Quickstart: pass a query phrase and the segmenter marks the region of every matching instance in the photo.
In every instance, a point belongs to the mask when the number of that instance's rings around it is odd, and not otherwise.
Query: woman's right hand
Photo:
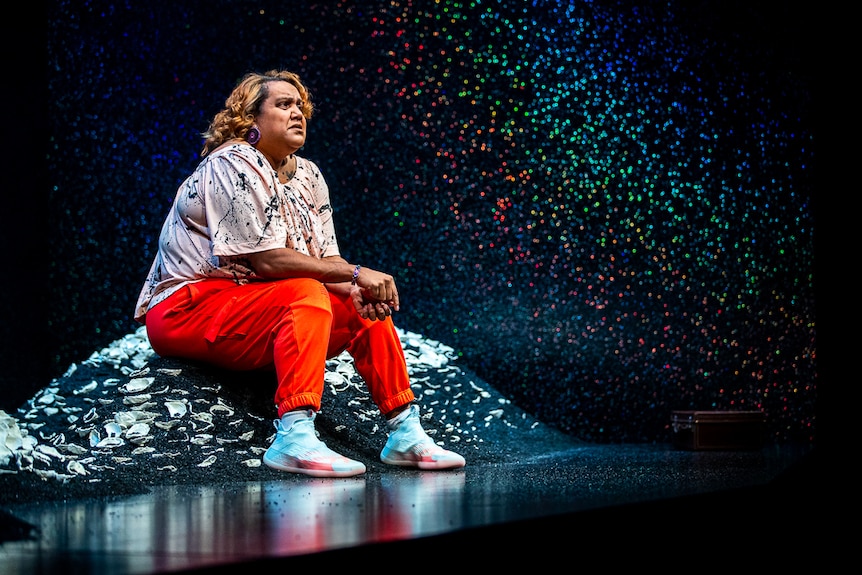
[[[385,304],[394,311],[398,311],[400,306],[398,293],[394,277],[388,274],[364,267],[361,267],[355,284],[360,287],[362,291],[362,295],[367,302],[379,302]]]

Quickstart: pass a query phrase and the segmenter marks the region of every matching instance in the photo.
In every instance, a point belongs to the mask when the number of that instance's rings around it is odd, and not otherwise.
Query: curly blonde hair
[[[314,109],[310,92],[296,73],[283,70],[272,70],[262,73],[246,73],[227,98],[223,109],[216,113],[208,129],[201,134],[205,140],[200,156],[205,156],[228,140],[236,138],[244,139],[249,130],[253,126],[255,115],[259,113],[262,104],[269,94],[269,83],[276,81],[286,81],[296,87],[302,100],[301,111],[306,119],[311,119]]]

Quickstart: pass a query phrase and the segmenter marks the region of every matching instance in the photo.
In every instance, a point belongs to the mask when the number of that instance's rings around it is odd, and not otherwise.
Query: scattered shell
[[[201,467],[207,467],[213,464],[217,459],[216,455],[211,455],[196,466]]]
[[[209,411],[213,414],[218,413],[222,413],[227,414],[228,417],[233,416],[236,411],[232,408],[224,404],[220,402],[210,407]]]
[[[94,407],[89,410],[83,417],[83,421],[87,423],[94,421],[97,417],[97,415],[96,408]]]
[[[214,428],[214,424],[212,423],[211,414],[207,413],[201,413],[192,415],[192,425],[195,430],[202,433],[210,430]],[[208,416],[210,417],[203,417]]]
[[[65,435],[61,433],[55,433],[47,435],[40,431],[39,436],[44,440],[54,445],[65,443]]]
[[[213,418],[212,414],[207,412],[201,412],[197,413],[193,413],[190,417],[193,421],[196,421],[208,423],[212,423]]]
[[[183,370],[179,369],[175,369],[161,368],[157,370],[157,372],[172,376],[177,376],[181,374]]]
[[[53,403],[57,400],[54,394],[46,391],[36,398],[36,403],[43,405],[48,405]]]
[[[154,377],[139,377],[132,379],[124,385],[119,388],[121,392],[129,394],[137,394],[142,392],[149,388],[154,383],[155,379]]]
[[[128,396],[123,399],[123,404],[131,406],[139,406],[148,402],[152,399],[150,394],[139,394],[141,395]]]
[[[183,425],[182,421],[178,419],[174,419],[167,421],[158,421],[154,423],[156,427],[165,430],[170,430],[175,427]]]
[[[36,451],[44,454],[61,460],[65,460],[65,456],[60,453],[55,447],[47,445],[41,444],[36,446]]]
[[[63,474],[57,473],[56,471],[50,470],[33,469],[33,472],[39,476],[44,479],[56,479],[64,482],[74,477],[73,475]]]
[[[127,411],[122,412],[118,412],[114,414],[114,421],[122,427],[130,427],[137,422],[137,418],[133,412]]]
[[[87,449],[77,444],[71,443],[63,444],[62,447],[65,451],[72,455],[82,455],[88,452]]]
[[[157,403],[150,401],[146,401],[146,402],[134,405],[133,411],[138,412],[146,412],[146,411],[157,407]]]
[[[210,434],[198,434],[191,438],[190,442],[197,445],[203,445],[208,443],[212,440],[213,436]]]
[[[78,389],[73,391],[74,395],[79,395],[86,394],[94,390],[98,387],[98,384],[95,380],[87,384]]]
[[[186,414],[188,410],[187,405],[187,401],[183,400],[171,400],[164,403],[168,410],[171,417],[178,418],[182,417]]]
[[[333,388],[333,393],[337,393],[346,390],[350,385],[350,380],[344,374],[332,371],[326,371],[324,375],[324,382]]]
[[[261,465],[261,460],[259,459],[247,459],[243,461],[241,463],[247,467],[252,468],[260,467]]]
[[[124,441],[122,438],[114,436],[109,436],[97,442],[94,447],[98,449],[110,449],[124,445]]]
[[[84,476],[89,474],[85,467],[77,460],[70,460],[66,468],[68,472],[72,474]]]
[[[132,441],[136,439],[143,438],[147,437],[150,432],[150,426],[145,423],[136,423],[130,427],[126,431],[125,436],[127,440]]]
[[[122,427],[117,423],[113,421],[107,422],[104,426],[104,430],[108,437],[117,437],[121,436],[122,432]]]

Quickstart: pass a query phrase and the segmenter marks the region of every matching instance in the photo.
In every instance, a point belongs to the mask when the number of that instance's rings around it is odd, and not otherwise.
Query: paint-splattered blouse
[[[157,253],[136,305],[135,320],[142,322],[147,310],[173,293],[185,284],[209,278],[229,278],[241,284],[259,278],[242,256],[279,247],[288,247],[304,254],[320,258],[339,255],[327,185],[317,165],[311,161],[297,156],[296,175],[286,184],[280,183],[276,172],[261,153],[250,145],[236,144],[211,152],[179,187],[173,206],[162,227]]]

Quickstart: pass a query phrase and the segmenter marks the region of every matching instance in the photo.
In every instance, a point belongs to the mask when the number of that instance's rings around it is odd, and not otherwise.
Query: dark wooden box
[[[763,445],[765,429],[765,414],[760,411],[672,411],[673,444],[678,448],[692,450],[749,450],[760,449]]]

